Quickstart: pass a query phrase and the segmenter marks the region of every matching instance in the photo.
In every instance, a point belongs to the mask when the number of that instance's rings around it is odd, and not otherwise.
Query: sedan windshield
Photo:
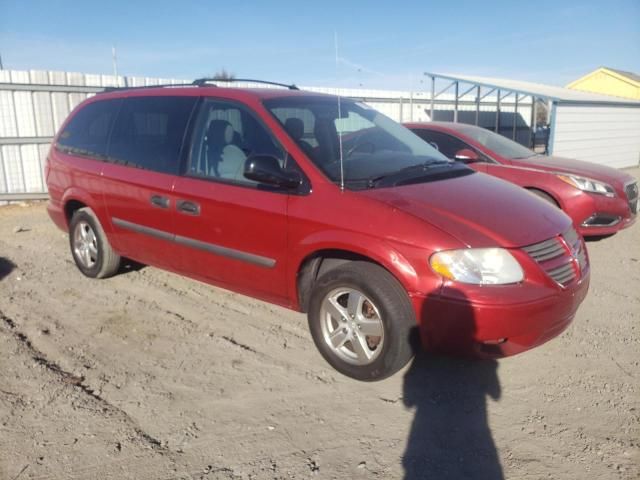
[[[538,154],[517,143],[503,136],[486,129],[473,126],[459,126],[459,131],[482,145],[488,149],[493,151],[504,158],[513,159],[522,159],[531,157]]]
[[[320,96],[296,96],[265,100],[265,106],[283,126],[289,135],[316,165],[334,182],[339,183],[343,177],[346,186],[353,188],[369,188],[407,183],[415,183],[426,177],[443,177],[442,169],[458,172],[460,166],[449,160],[437,150],[404,127],[363,103],[341,98],[338,105],[338,97]]]

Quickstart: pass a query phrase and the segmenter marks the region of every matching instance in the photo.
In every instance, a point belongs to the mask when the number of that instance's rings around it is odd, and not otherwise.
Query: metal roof
[[[559,103],[586,104],[607,104],[625,106],[635,106],[640,107],[640,101],[631,100],[607,95],[579,91],[561,87],[516,80],[474,76],[449,74],[444,74],[425,72],[425,75],[452,81],[457,81],[493,89],[499,89],[503,91],[510,91],[555,101]]]
[[[640,75],[636,74],[632,72],[615,69],[608,67],[602,67],[603,69],[612,71],[624,77],[626,77],[636,82],[640,82]]]

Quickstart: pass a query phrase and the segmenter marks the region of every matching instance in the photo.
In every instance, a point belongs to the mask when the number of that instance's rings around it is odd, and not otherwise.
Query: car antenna
[[[337,100],[338,112],[337,131],[339,143],[339,151],[340,173],[340,187],[341,191],[344,191],[344,176],[343,155],[343,151],[342,138],[340,129],[341,117],[341,100],[339,92],[336,86]],[[337,31],[334,31],[335,54],[336,72],[336,79],[339,75],[338,69],[339,62],[338,49],[338,38]]]

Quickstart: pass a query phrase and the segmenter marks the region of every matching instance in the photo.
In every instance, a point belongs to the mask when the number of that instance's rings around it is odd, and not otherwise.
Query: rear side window
[[[58,149],[67,153],[105,159],[107,154],[107,144],[110,132],[122,101],[118,99],[93,102],[82,108],[74,115],[58,138],[57,145]]]
[[[177,174],[179,170],[181,148],[185,131],[192,111],[197,99],[196,97],[135,97],[125,99],[113,129],[108,154],[110,161],[139,168],[147,169],[163,173]]]
[[[423,130],[421,129],[413,132],[428,142],[448,158],[453,159],[459,150],[473,148],[464,142],[456,138],[444,133],[428,130]]]

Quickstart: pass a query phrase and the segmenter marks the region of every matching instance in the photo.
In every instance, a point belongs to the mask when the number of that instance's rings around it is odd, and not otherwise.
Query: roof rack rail
[[[300,90],[295,84],[285,84],[281,83],[262,80],[252,79],[232,78],[234,79],[221,79],[213,77],[206,77],[204,78],[200,78],[193,81],[193,85],[202,86],[206,86],[210,82],[249,82],[258,83],[277,86],[288,88],[290,90]]]
[[[192,83],[177,83],[175,84],[163,84],[140,86],[123,86],[121,87],[111,86],[103,87],[105,88],[101,91],[96,94],[106,93],[116,91],[123,91],[144,89],[155,88],[181,87],[192,87],[195,85]]]

